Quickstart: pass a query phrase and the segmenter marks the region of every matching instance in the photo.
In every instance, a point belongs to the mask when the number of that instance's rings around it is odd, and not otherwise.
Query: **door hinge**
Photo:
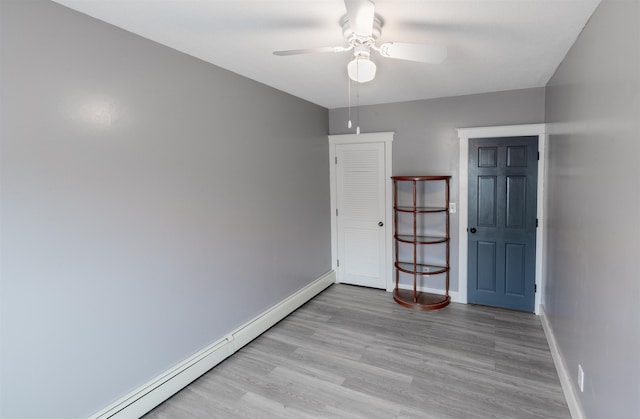
[[[536,228],[540,227],[539,226],[539,221],[536,217]]]
[[[534,284],[534,293],[537,293],[537,284]]]
[[[537,160],[540,160],[540,154],[541,153],[537,152]]]
[[[338,216],[338,210],[336,207],[336,216]]]
[[[337,156],[335,156],[335,164],[337,164]]]
[[[337,261],[337,267],[339,267],[339,258]]]

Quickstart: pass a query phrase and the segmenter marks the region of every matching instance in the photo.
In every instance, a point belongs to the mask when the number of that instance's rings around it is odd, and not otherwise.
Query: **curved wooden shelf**
[[[405,307],[417,310],[436,310],[447,306],[450,302],[450,296],[421,292],[417,292],[414,297],[414,291],[401,289],[396,288],[393,293],[394,299],[397,303]]]
[[[425,213],[442,212],[446,212],[448,208],[440,207],[417,207],[415,208],[411,207],[407,207],[401,206],[403,207],[394,207],[395,210],[400,212],[417,213]]]
[[[398,241],[411,244],[433,244],[444,243],[448,241],[448,237],[424,236],[418,236],[397,234],[393,236]]]
[[[434,275],[443,273],[448,272],[449,268],[448,267],[432,265],[422,264],[414,264],[410,262],[406,262],[396,261],[395,264],[396,269],[409,274],[424,275]],[[416,269],[414,271],[414,265]]]
[[[451,178],[451,176],[395,176],[391,177],[395,180],[404,181],[426,181],[443,180],[447,180]]]

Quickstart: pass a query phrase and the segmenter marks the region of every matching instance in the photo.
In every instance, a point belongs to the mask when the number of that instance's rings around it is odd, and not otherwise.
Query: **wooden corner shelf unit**
[[[450,176],[392,176],[394,187],[393,191],[395,262],[395,280],[394,301],[403,306],[419,310],[433,310],[442,308],[450,304],[449,287],[449,246],[449,192]],[[419,291],[418,282],[424,277],[429,277],[436,275],[446,275],[444,295]],[[444,199],[439,198],[435,206],[425,205],[426,201],[434,198],[425,196],[426,182],[441,182],[443,186]],[[427,217],[435,214],[443,214],[444,224],[435,234],[426,232]],[[436,254],[436,246],[444,246],[444,260],[439,263],[424,260],[426,254]],[[400,278],[401,272],[413,277],[413,289],[400,288]],[[408,189],[412,186],[413,199],[410,203],[408,198],[400,195],[400,189]],[[400,248],[404,243],[412,252],[412,258],[409,252],[399,252]],[[429,222],[429,228],[433,227],[433,220]],[[399,228],[407,231],[399,232]],[[401,183],[409,183],[402,186]]]

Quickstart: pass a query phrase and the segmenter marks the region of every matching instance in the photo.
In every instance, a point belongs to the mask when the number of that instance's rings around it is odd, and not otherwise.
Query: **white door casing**
[[[548,137],[545,124],[528,124],[524,125],[497,126],[468,128],[461,128],[457,129],[460,142],[459,178],[459,203],[458,207],[459,217],[459,250],[458,281],[459,297],[461,302],[467,303],[468,259],[468,174],[469,138],[515,137],[526,136],[538,136],[538,148],[539,152],[537,194],[537,216],[539,224],[536,234],[536,270],[535,281],[537,288],[535,299],[535,313],[540,315],[540,306],[544,296],[544,264],[546,259],[544,242],[545,226],[545,219],[544,215],[545,199],[546,144]]]
[[[389,291],[393,289],[392,271],[391,178],[391,142],[393,138],[393,132],[353,135],[330,135],[330,174],[332,219],[331,223],[332,241],[332,266],[337,274],[337,282],[387,289]]]

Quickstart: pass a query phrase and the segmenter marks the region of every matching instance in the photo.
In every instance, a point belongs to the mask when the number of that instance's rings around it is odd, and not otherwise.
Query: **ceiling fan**
[[[383,24],[382,18],[375,14],[375,5],[373,0],[344,0],[347,12],[342,21],[343,34],[347,41],[348,46],[323,47],[291,50],[275,51],[274,54],[280,56],[286,56],[313,53],[340,52],[353,51],[353,59],[348,63],[347,70],[350,79],[362,83],[370,81],[375,77],[376,65],[371,59],[371,49],[384,57],[433,64],[441,64],[447,56],[447,48],[441,45],[433,45],[397,42],[387,42],[376,46],[376,41],[380,37]]]

